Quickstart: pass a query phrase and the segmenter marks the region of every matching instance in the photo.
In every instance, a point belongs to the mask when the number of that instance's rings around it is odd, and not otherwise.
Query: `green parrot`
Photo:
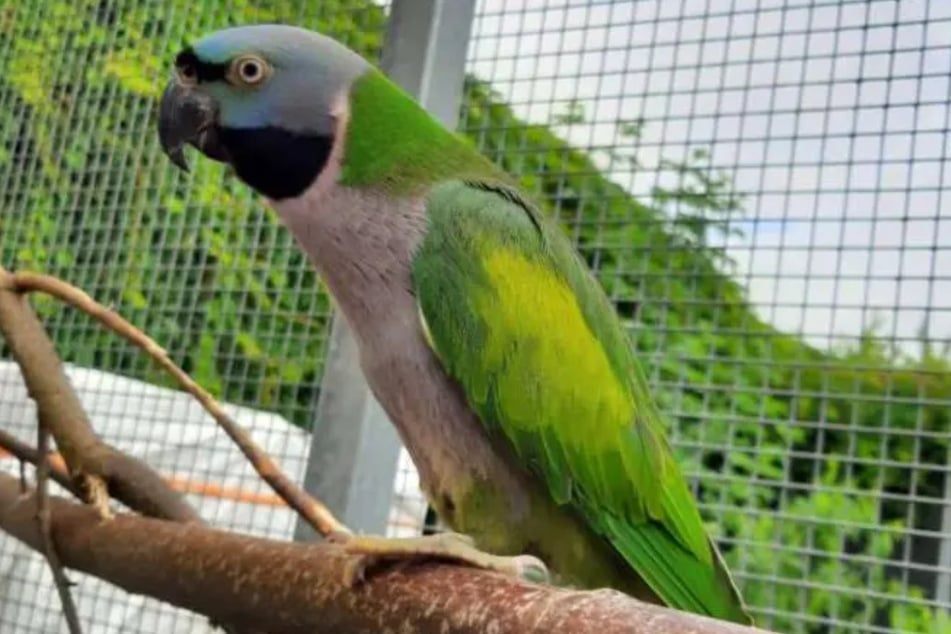
[[[228,28],[206,36],[180,52],[160,104],[158,130],[164,152],[184,170],[186,144],[231,167],[240,180],[265,198],[318,270],[357,340],[362,370],[417,466],[426,497],[454,533],[403,540],[351,536],[348,546],[367,555],[413,556],[447,553],[471,564],[585,588],[610,587],[655,603],[744,624],[752,621],[717,549],[704,528],[694,500],[667,442],[662,421],[613,305],[562,232],[511,179],[462,138],[445,129],[415,101],[359,55],[326,36],[292,26],[263,24]]]

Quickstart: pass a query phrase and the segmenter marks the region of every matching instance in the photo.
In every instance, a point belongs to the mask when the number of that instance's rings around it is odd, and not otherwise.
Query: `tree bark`
[[[407,632],[453,634],[525,634],[559,632],[582,634],[764,634],[762,630],[721,622],[641,602],[613,591],[575,591],[526,584],[516,579],[471,568],[436,562],[391,565],[384,562],[368,572],[366,581],[351,588],[344,582],[358,560],[333,544],[288,543],[223,532],[195,523],[177,523],[123,514],[103,521],[92,508],[54,497],[49,500],[54,540],[64,566],[102,578],[133,593],[144,594],[205,615],[219,623],[277,634],[370,633]],[[0,528],[38,551],[43,546],[35,522],[36,503],[34,495],[22,496],[17,479],[0,473]]]

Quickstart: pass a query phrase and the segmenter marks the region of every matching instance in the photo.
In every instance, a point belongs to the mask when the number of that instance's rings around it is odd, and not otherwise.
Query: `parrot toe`
[[[408,562],[438,559],[450,561],[486,570],[498,572],[533,583],[548,583],[549,573],[544,563],[536,557],[527,555],[511,556],[498,556],[479,550],[471,537],[458,533],[446,532],[433,535],[409,538],[388,538],[372,536],[334,535],[331,541],[341,545],[346,553],[356,556],[348,564],[345,571],[345,585],[352,587],[365,580],[370,568],[381,562]]]
[[[547,567],[541,560],[536,557],[528,555],[523,555],[512,558],[517,568],[519,577],[528,582],[538,584],[550,584],[550,574]]]

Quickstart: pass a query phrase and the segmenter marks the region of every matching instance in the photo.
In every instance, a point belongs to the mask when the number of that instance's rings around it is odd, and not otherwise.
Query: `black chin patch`
[[[271,127],[243,129],[221,127],[218,132],[218,138],[226,150],[231,163],[238,177],[255,191],[273,200],[281,200],[299,196],[314,182],[328,161],[333,142],[332,136],[301,134]]]

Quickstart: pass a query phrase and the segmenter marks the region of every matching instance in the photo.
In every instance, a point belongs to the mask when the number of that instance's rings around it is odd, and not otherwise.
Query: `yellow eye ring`
[[[231,64],[229,68],[228,79],[233,83],[246,86],[254,86],[263,82],[270,74],[271,69],[267,62],[259,57],[251,55],[246,55],[235,59]]]

